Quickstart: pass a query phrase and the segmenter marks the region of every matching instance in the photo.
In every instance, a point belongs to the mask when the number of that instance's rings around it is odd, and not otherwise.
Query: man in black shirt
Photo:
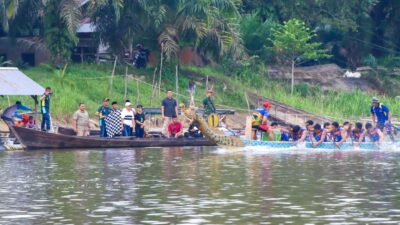
[[[162,118],[164,121],[162,130],[162,134],[166,136],[168,136],[168,126],[171,122],[173,117],[176,117],[178,114],[178,109],[177,102],[173,97],[173,92],[170,90],[168,90],[167,93],[167,97],[164,99],[163,99],[161,108]]]
[[[143,107],[142,105],[138,105],[136,108],[135,121],[135,133],[136,137],[141,138],[143,138],[145,134],[145,115],[143,111]]]

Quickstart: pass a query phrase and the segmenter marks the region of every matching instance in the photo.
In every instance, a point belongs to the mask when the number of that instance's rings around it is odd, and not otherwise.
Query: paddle
[[[333,138],[333,143],[336,148],[340,150],[340,146],[336,144],[336,140],[334,136]]]
[[[314,147],[314,144],[312,136],[309,130],[308,131],[308,136],[309,136],[312,147]]]
[[[390,138],[393,144],[394,142],[395,144],[395,139],[393,133],[393,127],[391,123],[388,123],[387,128],[388,129],[387,133],[388,133]]]

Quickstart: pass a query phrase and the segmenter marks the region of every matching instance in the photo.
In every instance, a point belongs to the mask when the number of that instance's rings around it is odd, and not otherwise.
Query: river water
[[[281,224],[367,224],[400,224],[400,152],[392,151],[378,151],[314,152],[310,150],[296,151],[275,151],[269,152],[257,150],[246,151],[199,147],[195,148],[155,148],[128,150],[35,151],[31,152],[0,152],[0,224]]]

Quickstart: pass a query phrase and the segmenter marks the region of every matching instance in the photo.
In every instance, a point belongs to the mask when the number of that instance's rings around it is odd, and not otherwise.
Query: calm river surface
[[[161,148],[126,150],[43,151],[27,152],[0,152],[0,224],[277,224],[281,223],[294,224],[369,224],[400,223],[400,152],[388,151],[361,152],[357,151],[337,152],[324,152],[298,151],[263,153],[259,151],[242,151],[200,148]]]

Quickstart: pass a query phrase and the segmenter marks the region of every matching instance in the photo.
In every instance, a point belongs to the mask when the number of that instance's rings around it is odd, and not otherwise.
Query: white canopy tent
[[[17,68],[13,67],[0,67],[0,96],[30,96],[34,99],[35,103],[35,109],[34,107],[36,120],[37,122],[38,112],[37,105],[38,107],[38,100],[37,96],[42,95],[45,90],[42,86],[38,84],[22,72]],[[9,107],[8,110],[16,110],[16,107]]]
[[[36,96],[44,94],[44,88],[31,79],[23,73],[17,68],[13,67],[0,67],[0,96]]]

